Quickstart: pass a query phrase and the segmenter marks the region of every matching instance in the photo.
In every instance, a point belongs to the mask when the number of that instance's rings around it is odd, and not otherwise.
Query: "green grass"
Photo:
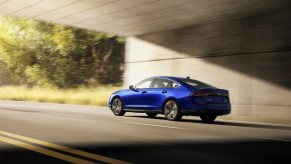
[[[108,105],[108,100],[111,93],[115,91],[120,89],[120,87],[113,87],[105,86],[93,88],[66,89],[61,89],[39,88],[29,88],[18,86],[17,87],[13,86],[2,86],[0,89],[0,99],[5,100],[31,101],[40,102],[47,102],[69,104],[93,105],[106,106]]]

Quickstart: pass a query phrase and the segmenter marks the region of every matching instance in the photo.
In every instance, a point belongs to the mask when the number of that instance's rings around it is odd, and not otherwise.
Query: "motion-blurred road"
[[[65,163],[69,162],[80,163],[119,163],[123,162],[136,163],[278,163],[285,160],[290,161],[291,157],[291,126],[249,123],[242,122],[217,120],[214,124],[208,124],[202,123],[197,117],[183,117],[182,121],[178,122],[166,121],[163,116],[159,115],[154,119],[147,118],[145,114],[133,113],[127,113],[122,117],[117,117],[113,115],[111,111],[106,108],[89,106],[71,105],[64,105],[44,103],[19,102],[11,101],[0,101],[0,163]]]

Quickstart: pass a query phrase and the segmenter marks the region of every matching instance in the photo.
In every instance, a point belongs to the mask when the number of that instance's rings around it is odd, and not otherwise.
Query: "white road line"
[[[160,125],[150,124],[141,123],[135,122],[125,122],[121,121],[124,123],[131,124],[141,125],[148,126],[158,127],[165,128],[176,129],[185,130],[189,130],[191,129],[177,127],[167,126]]]
[[[55,113],[52,115],[63,116],[68,117],[81,118],[81,116],[72,115],[62,114]]]
[[[279,139],[275,138],[263,137],[254,137],[256,138],[268,140],[280,141],[285,142],[291,142],[291,140]]]
[[[275,126],[290,127],[291,129],[291,125],[286,124],[272,123],[262,122],[246,121],[238,120],[228,119],[230,120],[226,119],[217,119],[217,121],[228,122],[232,123],[233,122],[240,123],[253,124],[264,125],[271,126]]]

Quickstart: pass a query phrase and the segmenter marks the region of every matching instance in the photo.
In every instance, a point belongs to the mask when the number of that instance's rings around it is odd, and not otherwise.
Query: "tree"
[[[5,64],[7,73],[13,75],[13,79],[18,82],[29,85],[54,86],[61,88],[72,87],[77,87],[81,85],[113,84],[114,85],[121,84],[124,64],[124,39],[118,36],[71,27],[43,22],[11,17],[1,16],[0,21],[1,25],[0,30],[0,61]]]

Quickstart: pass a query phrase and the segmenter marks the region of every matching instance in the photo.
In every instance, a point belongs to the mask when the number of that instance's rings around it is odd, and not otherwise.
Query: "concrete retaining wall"
[[[130,84],[134,84],[146,77],[160,75],[186,76],[203,81],[218,87],[230,90],[233,107],[233,113],[229,116],[224,118],[233,118],[250,121],[250,120],[283,123],[291,123],[291,20],[291,10],[288,9],[280,11],[275,11],[259,15],[251,16],[218,22],[211,22],[186,28],[172,30],[153,33],[140,36],[127,38],[126,59],[126,65],[124,83],[126,87]]]

